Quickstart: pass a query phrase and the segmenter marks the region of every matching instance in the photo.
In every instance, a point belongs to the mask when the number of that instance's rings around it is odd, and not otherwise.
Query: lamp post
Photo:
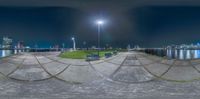
[[[86,47],[86,41],[83,42],[84,48],[85,50]]]
[[[64,51],[65,44],[63,42],[62,44],[62,48],[63,46],[62,51]]]
[[[100,39],[101,27],[104,23],[104,21],[102,20],[97,20],[96,23],[98,26],[98,57],[100,54],[99,55],[100,46]]]
[[[73,45],[73,49],[75,52],[76,48],[75,39],[76,38],[72,37]]]

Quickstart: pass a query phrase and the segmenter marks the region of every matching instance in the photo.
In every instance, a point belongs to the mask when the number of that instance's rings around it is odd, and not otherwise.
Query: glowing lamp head
[[[75,40],[74,36],[73,38],[72,36],[72,40]]]
[[[105,23],[101,20],[98,20],[97,23],[99,25],[101,25]]]

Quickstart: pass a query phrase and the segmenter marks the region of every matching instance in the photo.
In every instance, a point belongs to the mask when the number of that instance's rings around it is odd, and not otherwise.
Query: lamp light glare
[[[72,40],[75,40],[74,36],[73,38],[72,36]]]
[[[97,23],[98,24],[100,25],[104,23],[102,20],[98,20]]]

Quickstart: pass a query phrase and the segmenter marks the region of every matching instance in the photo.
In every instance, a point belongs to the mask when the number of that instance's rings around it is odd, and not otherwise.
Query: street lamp
[[[73,49],[75,52],[76,48],[75,39],[76,38],[72,37],[73,45]]]
[[[63,46],[62,51],[64,51],[65,44],[63,42],[62,44],[62,48]]]
[[[104,21],[102,20],[97,20],[96,23],[98,26],[98,55],[99,57],[100,44],[100,37],[101,27],[104,23]]]

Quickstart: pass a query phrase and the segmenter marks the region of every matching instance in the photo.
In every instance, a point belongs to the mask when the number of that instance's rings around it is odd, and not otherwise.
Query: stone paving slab
[[[105,62],[105,60],[98,60],[94,61],[89,61],[91,64],[96,65],[94,64],[99,64]]]
[[[128,66],[136,66],[141,65],[140,61],[138,60],[128,60],[128,59],[124,61],[123,65]]]
[[[1,58],[3,59],[0,59],[0,65],[1,63],[5,63],[11,60],[6,58]]]
[[[15,58],[22,59],[26,58],[26,55],[30,55],[26,53],[22,54],[24,55],[19,55]]]
[[[153,74],[157,76],[161,76],[163,73],[167,71],[170,66],[168,65],[157,63],[153,63],[155,64],[145,65],[146,69],[152,73]]]
[[[36,57],[41,64],[45,64],[50,62],[54,62],[53,61],[43,56],[36,56]]]
[[[164,78],[177,81],[188,81],[196,79],[200,79],[200,72],[199,74],[197,70],[196,70],[191,66],[174,66],[162,77]]]
[[[198,65],[191,65],[195,67],[197,71],[200,71],[200,64],[196,64]]]
[[[30,57],[32,58],[28,57],[30,58],[26,58],[22,64],[25,65],[37,65],[38,63],[38,61],[34,58],[36,57]]]
[[[78,66],[70,65],[67,70],[64,71],[64,72],[57,76],[59,78],[68,82],[72,82],[83,83],[90,82],[101,78],[101,76],[94,71],[90,66]]]
[[[167,58],[158,57],[160,56],[151,55],[147,55],[146,58],[154,61],[163,61],[161,60],[165,59]],[[144,57],[145,57],[145,56],[144,55]]]
[[[170,82],[163,80],[154,80],[147,83],[136,83],[138,84],[130,83],[121,83],[110,81],[106,79],[101,77],[95,70],[89,66],[70,66],[64,73],[57,76],[67,82],[54,78],[42,81],[32,82],[24,82],[7,79],[0,74],[0,98],[3,99],[64,99],[68,98],[73,99],[108,99],[106,98],[114,99],[112,98],[119,99],[173,99],[199,99],[200,93],[200,82],[198,81],[183,83],[178,83]],[[165,78],[179,80],[189,80],[192,78],[199,77],[199,73],[195,72],[194,68],[190,66],[185,65],[183,66],[175,66],[170,69],[163,77]],[[120,78],[121,81],[136,81],[137,77],[139,81],[145,80],[145,72],[144,68],[137,66],[122,66],[116,74],[116,78]],[[24,79],[33,80],[41,78],[42,73],[42,69],[39,65],[29,65],[21,67],[18,72],[19,73],[16,77]],[[120,66],[118,65],[102,61],[99,65],[94,63],[94,68],[103,74],[103,73],[108,76]],[[159,63],[155,63],[150,65],[146,65],[147,70],[148,69],[155,74],[159,75],[166,71],[169,66],[164,64]],[[62,65],[55,61],[51,63],[44,64],[44,66],[47,70],[53,74],[63,70],[66,65]],[[137,53],[130,53],[128,54],[124,54],[120,57],[115,59],[118,64],[122,64],[118,61],[123,61],[127,55],[133,54],[137,56]],[[142,56],[138,59],[144,63],[149,63],[153,60],[148,60]],[[0,71],[8,68],[15,69],[12,66],[6,67],[0,65]],[[83,82],[82,84],[78,84],[68,83],[67,81]],[[40,59],[45,59],[45,57],[38,55],[37,58]],[[51,58],[60,59],[53,54]],[[182,65],[182,62],[177,62],[176,65]],[[162,62],[171,64],[171,61],[167,61]],[[200,60],[195,60],[194,63],[199,61]],[[199,68],[199,65],[194,65],[198,68]],[[134,64],[134,62],[130,62],[130,64]],[[23,59],[22,56],[20,56],[20,59]],[[22,76],[26,74],[28,76]],[[29,55],[28,53],[24,55]]]
[[[199,99],[199,82],[193,83],[188,83],[184,84],[168,82],[159,81],[149,82],[151,83],[130,84],[119,84],[108,82],[104,80],[95,82],[97,84],[75,85],[69,84],[59,81],[55,80],[57,79],[51,79],[53,80],[39,82],[37,83],[18,83],[9,81],[5,81],[5,82],[0,81],[0,98],[5,99]]]
[[[53,61],[57,61],[61,59],[62,59],[62,58],[52,55],[48,56],[44,56],[47,58]]]
[[[161,63],[169,65],[172,65],[174,62],[174,60],[164,59],[159,62]]]
[[[6,61],[14,64],[21,64],[24,60],[25,59],[13,58],[11,59],[6,59]]]
[[[35,80],[39,80],[46,79],[50,77],[50,75],[45,72],[40,66],[41,65],[23,65],[13,73],[10,75],[8,76],[15,79],[24,80],[30,81]]]
[[[24,59],[22,58],[14,57],[10,56],[12,57],[7,57],[0,59],[0,63],[4,63],[7,62],[16,64],[20,64]]]
[[[93,67],[99,72],[108,77],[113,73],[114,73],[114,71],[118,68],[119,68],[120,65],[118,65],[110,63],[102,62],[104,63],[97,64],[93,64]]]
[[[196,59],[194,60],[190,60],[191,64],[195,65],[199,65],[200,63],[200,59]]]
[[[147,59],[139,59],[141,65],[148,65],[153,63],[157,63],[155,61]]]
[[[18,67],[14,64],[10,63],[4,63],[0,64],[0,72],[4,74],[5,75],[7,75],[17,68]]]
[[[176,60],[174,63],[174,65],[179,66],[191,66],[190,62],[186,60],[187,61],[180,60]]]
[[[119,70],[119,71],[114,74],[112,78],[112,79],[116,81],[129,82],[138,82],[136,83],[140,82],[143,82],[148,81],[153,79],[153,76],[147,72],[144,68],[139,66],[135,67],[126,66],[122,66]]]
[[[47,71],[53,75],[55,75],[59,73],[65,69],[67,66],[68,68],[68,65],[56,62],[50,62],[52,63],[44,64],[43,66]]]
[[[116,61],[120,63],[117,64],[121,64],[124,59],[125,59],[128,54],[128,56],[132,56],[134,57],[130,57],[124,61],[123,65],[130,66],[134,66],[145,65],[149,71],[158,76],[165,72],[174,61],[172,60],[162,59],[161,63],[152,64],[153,61],[151,60],[157,60],[158,57],[150,55],[150,57],[146,58],[142,55],[136,54],[138,53],[134,53],[128,52],[130,53],[118,54],[119,55],[114,58],[110,59],[109,58],[107,63],[106,60],[102,60],[93,62],[90,62],[94,65],[93,67],[98,71],[104,75],[108,77],[120,66],[111,62],[115,61],[116,63]],[[55,75],[57,73],[61,71],[66,67],[67,63],[74,64],[78,65],[76,66],[83,65],[89,65],[89,63],[83,60],[65,59],[60,58],[58,57],[54,54],[50,54],[49,56],[51,55],[55,56],[50,58],[55,59],[59,62],[57,64],[56,61],[52,60],[45,56],[45,54],[42,55],[38,54],[29,54],[25,53],[27,54],[16,56],[17,57],[21,57],[21,58],[15,58],[20,60],[15,60],[17,61],[21,60],[22,61],[22,57],[24,58],[26,58],[23,64],[24,65],[36,65],[38,64],[37,60],[43,64],[44,63],[49,64],[43,66],[51,73]],[[188,63],[190,62],[183,61],[175,61],[174,65],[185,66],[191,65]],[[36,57],[32,56],[34,55],[38,55]],[[59,63],[66,63],[65,65]],[[16,59],[14,58],[10,58],[10,60],[12,59]],[[75,69],[74,72],[76,72],[76,71]],[[52,61],[54,63],[51,63]],[[142,64],[139,63],[142,62]],[[77,71],[78,72],[79,72],[79,70]],[[49,61],[50,63],[48,63]],[[108,68],[109,66],[109,70]],[[138,59],[140,60],[137,60]],[[109,63],[110,62],[112,63]],[[56,69],[57,68],[59,69]]]
[[[108,61],[109,62],[117,64],[121,64],[126,57],[126,55],[121,55],[113,59]]]

